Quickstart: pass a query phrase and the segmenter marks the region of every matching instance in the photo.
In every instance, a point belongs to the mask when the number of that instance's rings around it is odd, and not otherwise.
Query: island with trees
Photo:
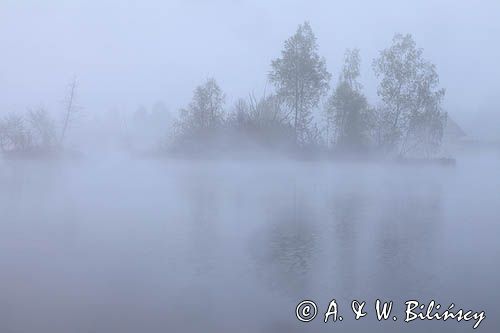
[[[270,87],[267,92],[258,97],[253,94],[239,99],[232,105],[226,105],[226,96],[214,77],[208,78],[194,89],[191,102],[179,111],[168,132],[160,138],[162,154],[179,155],[194,157],[230,153],[270,152],[297,157],[329,157],[386,158],[429,159],[439,157],[447,115],[442,106],[445,90],[439,86],[439,78],[435,65],[424,58],[423,50],[419,48],[411,35],[395,34],[389,46],[381,51],[371,64],[378,81],[378,102],[370,103],[364,93],[360,78],[361,55],[359,49],[349,49],[345,51],[344,64],[334,76],[327,67],[325,59],[320,55],[318,42],[309,22],[299,25],[295,33],[285,41],[280,55],[271,61],[267,77]],[[11,113],[0,119],[0,150],[5,154],[27,153],[40,155],[63,151],[64,141],[79,111],[75,102],[77,85],[75,80],[70,85],[59,125],[43,108],[31,110],[24,115]]]
[[[309,23],[299,25],[295,34],[285,41],[281,56],[272,61],[268,78],[274,89],[271,93],[258,97],[252,95],[247,99],[240,99],[232,106],[226,108],[224,94],[214,78],[208,79],[195,89],[191,103],[181,111],[170,147],[173,151],[195,153],[252,149],[276,150],[301,155],[317,154],[323,156],[384,156],[429,158],[435,156],[439,151],[447,116],[441,105],[445,92],[439,85],[439,79],[435,66],[423,58],[423,50],[417,47],[412,35],[395,34],[391,46],[381,51],[379,57],[373,61],[373,68],[379,80],[377,91],[381,101],[372,106],[363,93],[363,87],[359,81],[361,61],[359,49],[346,50],[343,66],[334,85],[330,88],[332,75],[327,69],[325,59],[318,54],[318,43]]]

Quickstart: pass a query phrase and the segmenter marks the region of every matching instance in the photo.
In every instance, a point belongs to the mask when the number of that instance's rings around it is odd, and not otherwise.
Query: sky
[[[442,87],[446,88],[445,108],[462,122],[472,122],[495,115],[497,120],[489,126],[492,133],[500,129],[499,76],[500,43],[500,0],[423,0],[419,1],[389,0],[369,1],[221,0],[208,1],[196,0],[146,0],[138,1],[116,0],[45,0],[0,0],[0,114],[40,106],[54,110],[61,109],[68,82],[76,75],[79,83],[79,104],[89,113],[99,113],[118,108],[131,110],[163,101],[170,110],[176,110],[189,102],[194,87],[209,77],[215,77],[226,93],[228,105],[252,92],[258,96],[270,89],[267,80],[271,60],[279,56],[284,40],[294,33],[299,23],[309,21],[318,39],[320,54],[325,57],[330,73],[337,79],[345,48],[359,48],[362,56],[362,84],[371,103],[377,103],[376,83],[371,64],[381,50],[389,46],[394,33],[411,33],[427,59],[436,64]]]

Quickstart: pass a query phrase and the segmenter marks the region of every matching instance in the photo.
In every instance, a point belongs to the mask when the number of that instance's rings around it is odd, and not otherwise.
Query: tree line
[[[303,152],[320,151],[340,153],[414,155],[429,156],[439,150],[447,117],[441,106],[445,92],[439,85],[439,78],[434,64],[423,58],[423,50],[417,47],[412,35],[395,34],[389,47],[381,51],[371,65],[379,81],[377,91],[380,101],[375,105],[370,104],[363,92],[363,87],[359,81],[361,60],[358,49],[346,50],[344,62],[334,86],[330,87],[332,75],[327,68],[325,59],[319,55],[317,40],[309,23],[305,22],[298,27],[294,35],[286,40],[280,57],[272,60],[268,79],[273,88],[273,92],[257,98],[253,94],[245,99],[239,99],[233,106],[226,108],[225,95],[215,80],[211,77],[195,89],[190,103],[180,111],[170,148],[176,151],[202,152],[225,149],[241,149],[247,147],[277,148]],[[323,116],[319,121],[313,114],[318,109]]]
[[[342,67],[332,85],[332,76],[327,67],[325,58],[320,56],[317,40],[309,23],[299,24],[295,33],[285,41],[280,56],[272,60],[267,78],[272,88],[271,92],[258,96],[251,94],[246,98],[240,98],[231,106],[226,106],[226,96],[214,78],[210,78],[194,89],[192,100],[188,105],[181,109],[168,136],[166,147],[170,153],[205,153],[231,151],[243,152],[258,149],[292,153],[370,154],[412,156],[429,156],[439,151],[447,116],[441,105],[446,91],[439,87],[439,78],[435,66],[423,57],[423,50],[417,46],[412,36],[397,34],[393,37],[391,45],[380,52],[377,58],[373,60],[372,67],[378,79],[377,93],[379,101],[375,104],[370,104],[364,93],[360,78],[361,57],[358,49],[346,50]],[[74,124],[79,112],[76,103],[76,79],[69,86],[64,106],[61,125],[57,126],[47,111],[42,108],[29,111],[24,115],[12,113],[0,119],[0,152],[29,151],[44,152],[58,150],[62,146],[68,131]]]
[[[46,109],[42,107],[28,110],[25,114],[12,112],[1,118],[0,119],[0,152],[5,153],[30,153],[45,154],[55,152],[61,148],[65,139],[67,132],[74,123],[78,115],[79,108],[76,104],[77,82],[75,77],[68,86],[68,92],[64,102],[64,107],[62,116],[63,120],[61,126],[57,126],[56,121]]]

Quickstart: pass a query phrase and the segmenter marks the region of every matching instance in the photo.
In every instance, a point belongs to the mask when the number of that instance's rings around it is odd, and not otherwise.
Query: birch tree
[[[417,47],[411,35],[396,34],[390,47],[380,52],[379,58],[375,59],[373,65],[376,75],[381,80],[377,91],[382,103],[378,114],[380,123],[384,125],[381,135],[381,142],[389,150],[394,150],[402,155],[425,152],[427,154],[439,147],[446,118],[446,114],[442,110],[441,103],[446,91],[439,87],[439,78],[435,65],[423,58],[423,50]]]
[[[362,87],[358,80],[360,73],[360,61],[359,50],[355,49],[353,50],[347,50],[345,54],[345,59],[342,71],[335,89],[333,93],[328,100],[326,106],[326,115],[329,128],[333,128],[335,145],[343,150],[351,150],[358,151],[366,147],[368,143],[368,133],[371,117],[367,101],[361,90]]]
[[[215,79],[211,78],[195,89],[192,100],[186,108],[180,110],[180,118],[176,125],[183,135],[199,134],[208,133],[221,125],[224,119],[224,108],[225,96]]]
[[[68,92],[64,102],[64,110],[62,126],[60,139],[59,141],[61,145],[65,139],[68,129],[72,126],[76,119],[76,116],[78,112],[79,108],[76,104],[77,92],[77,81],[75,76],[68,86]]]
[[[301,142],[306,138],[311,127],[312,115],[312,108],[317,107],[321,98],[328,91],[331,74],[327,71],[325,59],[318,56],[318,47],[316,38],[308,22],[300,24],[295,34],[285,41],[284,48],[281,53],[281,57],[272,61],[269,76],[270,82],[274,85],[277,95],[286,105],[289,108],[292,125],[294,129],[297,142]]]

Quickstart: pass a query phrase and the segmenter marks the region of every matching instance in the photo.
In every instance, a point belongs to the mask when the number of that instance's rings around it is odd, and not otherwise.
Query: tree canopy
[[[309,23],[305,22],[299,26],[295,34],[285,41],[284,48],[281,53],[281,57],[272,61],[271,65],[272,69],[269,75],[270,82],[274,85],[277,94],[290,110],[291,118],[296,137],[299,142],[307,137],[312,118],[311,115],[312,109],[317,106],[321,97],[325,95],[329,88],[329,82],[332,75],[327,71],[325,59],[319,56],[316,38]]]
[[[441,108],[441,103],[445,93],[444,89],[439,88],[439,77],[433,64],[423,58],[423,50],[417,47],[411,35],[396,34],[390,47],[383,50],[378,58],[374,60],[373,65],[376,74],[381,80],[377,91],[382,103],[379,113],[382,144],[391,149],[395,149],[403,154],[411,150],[417,151],[422,150],[428,151],[439,144],[446,117]]]

